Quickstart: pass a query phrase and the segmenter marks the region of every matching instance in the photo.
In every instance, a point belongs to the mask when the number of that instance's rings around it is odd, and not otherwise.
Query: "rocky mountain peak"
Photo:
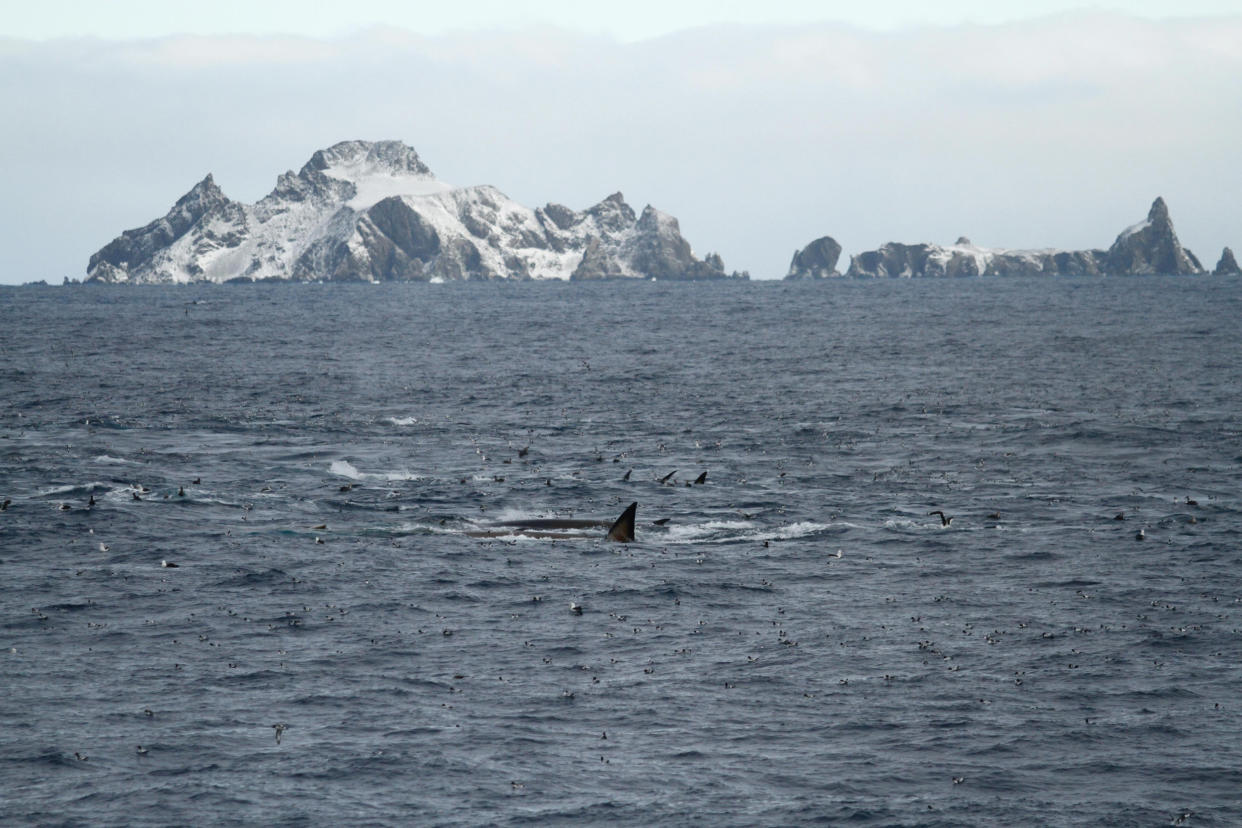
[[[93,256],[88,265],[88,281],[139,283],[211,281],[302,280],[382,281],[389,280],[647,278],[674,279],[728,279],[719,255],[697,260],[673,217],[648,206],[639,221],[619,191],[581,214],[557,203],[532,211],[488,185],[457,188],[437,180],[412,148],[398,141],[345,141],[315,152],[299,172],[279,175],[275,189],[255,204],[230,203],[209,175],[182,198],[166,216],[140,229],[126,231]]]
[[[431,175],[431,170],[423,163],[414,149],[400,141],[392,140],[374,141],[352,140],[339,142],[328,148],[316,151],[302,169],[303,173],[336,169],[364,169],[370,172],[385,172],[393,174]]]
[[[196,184],[174,204],[173,211],[184,210],[200,215],[207,210],[220,204],[229,202],[227,198],[215,182],[212,174],[208,173],[201,181]]]
[[[633,225],[636,220],[636,216],[632,208],[626,202],[621,192],[615,192],[596,205],[588,209],[586,213],[594,218],[599,226],[604,229],[616,232]]]
[[[1160,223],[1166,223],[1171,225],[1171,221],[1168,208],[1163,198],[1158,196],[1153,202],[1148,214],[1147,221],[1153,224]]]

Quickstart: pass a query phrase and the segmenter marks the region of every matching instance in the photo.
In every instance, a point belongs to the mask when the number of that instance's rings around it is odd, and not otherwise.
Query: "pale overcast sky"
[[[1242,251],[1237,193],[1242,191],[1242,1],[1116,2],[1091,6],[1070,2],[627,2],[602,11],[583,2],[338,3],[272,2],[0,2],[0,284],[83,276],[89,256],[124,230],[156,219],[209,171],[229,197],[250,203],[270,191],[281,171],[299,168],[315,150],[345,139],[403,139],[444,180],[461,185],[487,183],[532,208],[553,200],[581,210],[620,189],[637,210],[649,203],[676,216],[698,255],[718,250],[729,269],[749,269],[755,278],[783,277],[793,251],[823,234],[835,237],[850,255],[890,241],[950,243],[960,235],[996,247],[1107,247],[1123,228],[1142,219],[1155,196],[1165,197],[1182,240],[1211,268],[1225,244]]]
[[[331,38],[371,25],[393,26],[424,34],[442,34],[454,30],[551,24],[591,33],[606,33],[624,40],[641,39],[708,24],[781,24],[832,21],[879,29],[918,25],[996,24],[1082,9],[1117,11],[1153,19],[1238,13],[1242,8],[1242,0],[1105,0],[1091,4],[1076,0],[836,0],[629,0],[620,4],[564,0],[464,0],[430,3],[405,0],[364,0],[307,2],[303,0],[216,0],[200,3],[170,2],[166,0],[44,0],[28,3],[8,2],[0,28],[7,36],[38,39],[86,35],[107,38],[153,37],[171,34],[290,34]]]

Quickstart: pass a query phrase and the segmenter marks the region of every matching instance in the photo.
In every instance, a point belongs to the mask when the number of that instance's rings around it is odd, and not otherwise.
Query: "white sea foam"
[[[677,544],[690,543],[724,543],[742,540],[755,541],[795,539],[810,536],[829,529],[831,525],[806,521],[771,527],[759,526],[752,521],[729,520],[719,520],[700,523],[670,526],[667,534],[660,538],[661,543]]]
[[[406,470],[397,471],[363,472],[347,460],[334,460],[329,467],[329,472],[336,475],[357,481],[366,480],[393,481],[407,481],[420,479],[420,476]]]
[[[329,471],[334,474],[356,480],[361,479],[362,475],[358,469],[346,460],[335,460],[330,464]]]

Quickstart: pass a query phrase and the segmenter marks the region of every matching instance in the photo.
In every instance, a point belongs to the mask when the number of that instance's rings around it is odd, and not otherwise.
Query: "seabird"
[[[576,602],[570,601],[570,611],[577,615],[581,615],[583,612],[583,607]]]
[[[1139,541],[1144,540],[1146,536],[1144,529],[1140,528],[1137,532],[1134,539]]]
[[[707,477],[707,473],[708,472],[704,471],[695,479],[694,483],[697,485],[702,485],[706,483]]]
[[[100,541],[99,546],[99,551],[104,552],[108,552],[111,548],[106,544]]]
[[[148,750],[140,745],[137,745],[137,753],[140,755],[146,755],[148,752]]]
[[[161,560],[161,566],[164,568],[177,568],[180,566],[176,563],[166,560]]]
[[[275,731],[276,744],[280,744],[283,733],[287,728],[287,725],[283,723],[279,723],[272,725],[272,726]]]
[[[630,478],[632,472],[632,468],[625,473],[622,479],[624,481],[628,481]]]
[[[674,470],[659,480],[660,484],[666,484],[677,472]]]
[[[944,512],[940,510],[929,511],[927,515],[940,515],[941,525],[946,527],[950,525],[953,519],[951,516],[946,516]]]

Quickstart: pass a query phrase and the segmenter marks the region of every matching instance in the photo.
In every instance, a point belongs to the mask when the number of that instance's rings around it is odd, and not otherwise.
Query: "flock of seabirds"
[[[477,538],[523,537],[564,540],[599,538],[598,530],[607,529],[602,538],[612,542],[626,543],[635,542],[638,502],[633,502],[614,520],[538,518],[495,522],[461,532],[466,536]],[[928,511],[926,516],[938,518],[940,527],[949,528],[955,518],[941,509]],[[141,501],[151,494],[151,489],[133,482],[130,487],[132,501]],[[278,745],[289,726],[286,722],[271,725]],[[653,480],[661,485],[675,486],[676,470]],[[686,486],[707,484],[708,476],[705,471],[692,481],[685,481]],[[585,608],[580,602],[570,601],[569,612],[581,616]],[[164,499],[188,497],[183,484],[174,495],[164,494]],[[83,508],[90,511],[99,505],[92,492]],[[160,567],[169,569],[180,568],[179,563],[161,558]],[[654,528],[669,525],[670,518],[662,518],[649,522]],[[5,498],[0,504],[0,512],[7,511],[13,504],[12,498]],[[1145,528],[1139,528],[1133,537],[1138,541],[1146,540]],[[60,502],[58,508],[64,512],[76,508],[68,502]],[[998,521],[1002,518],[998,511],[986,515],[987,520]],[[77,750],[73,755],[78,761],[87,761],[89,757]],[[1113,519],[1118,522],[1127,520],[1125,512],[1117,512]],[[100,552],[109,552],[111,547],[102,541],[98,545]],[[1197,501],[1186,496],[1184,505],[1198,507]],[[139,745],[136,752],[142,756],[148,755],[149,749]],[[625,473],[622,480],[629,482],[633,469]],[[316,530],[327,530],[326,523],[312,527]],[[155,715],[148,707],[143,713],[149,718]],[[965,778],[955,776],[952,783],[960,784]],[[341,491],[353,489],[353,483],[340,487]],[[201,478],[194,478],[190,485],[201,485]],[[528,448],[519,450],[519,456],[526,456]],[[324,543],[323,538],[316,536],[315,543]],[[1187,522],[1198,523],[1192,515]],[[920,649],[927,649],[924,642],[920,642]],[[838,550],[835,556],[840,558],[843,554]]]

